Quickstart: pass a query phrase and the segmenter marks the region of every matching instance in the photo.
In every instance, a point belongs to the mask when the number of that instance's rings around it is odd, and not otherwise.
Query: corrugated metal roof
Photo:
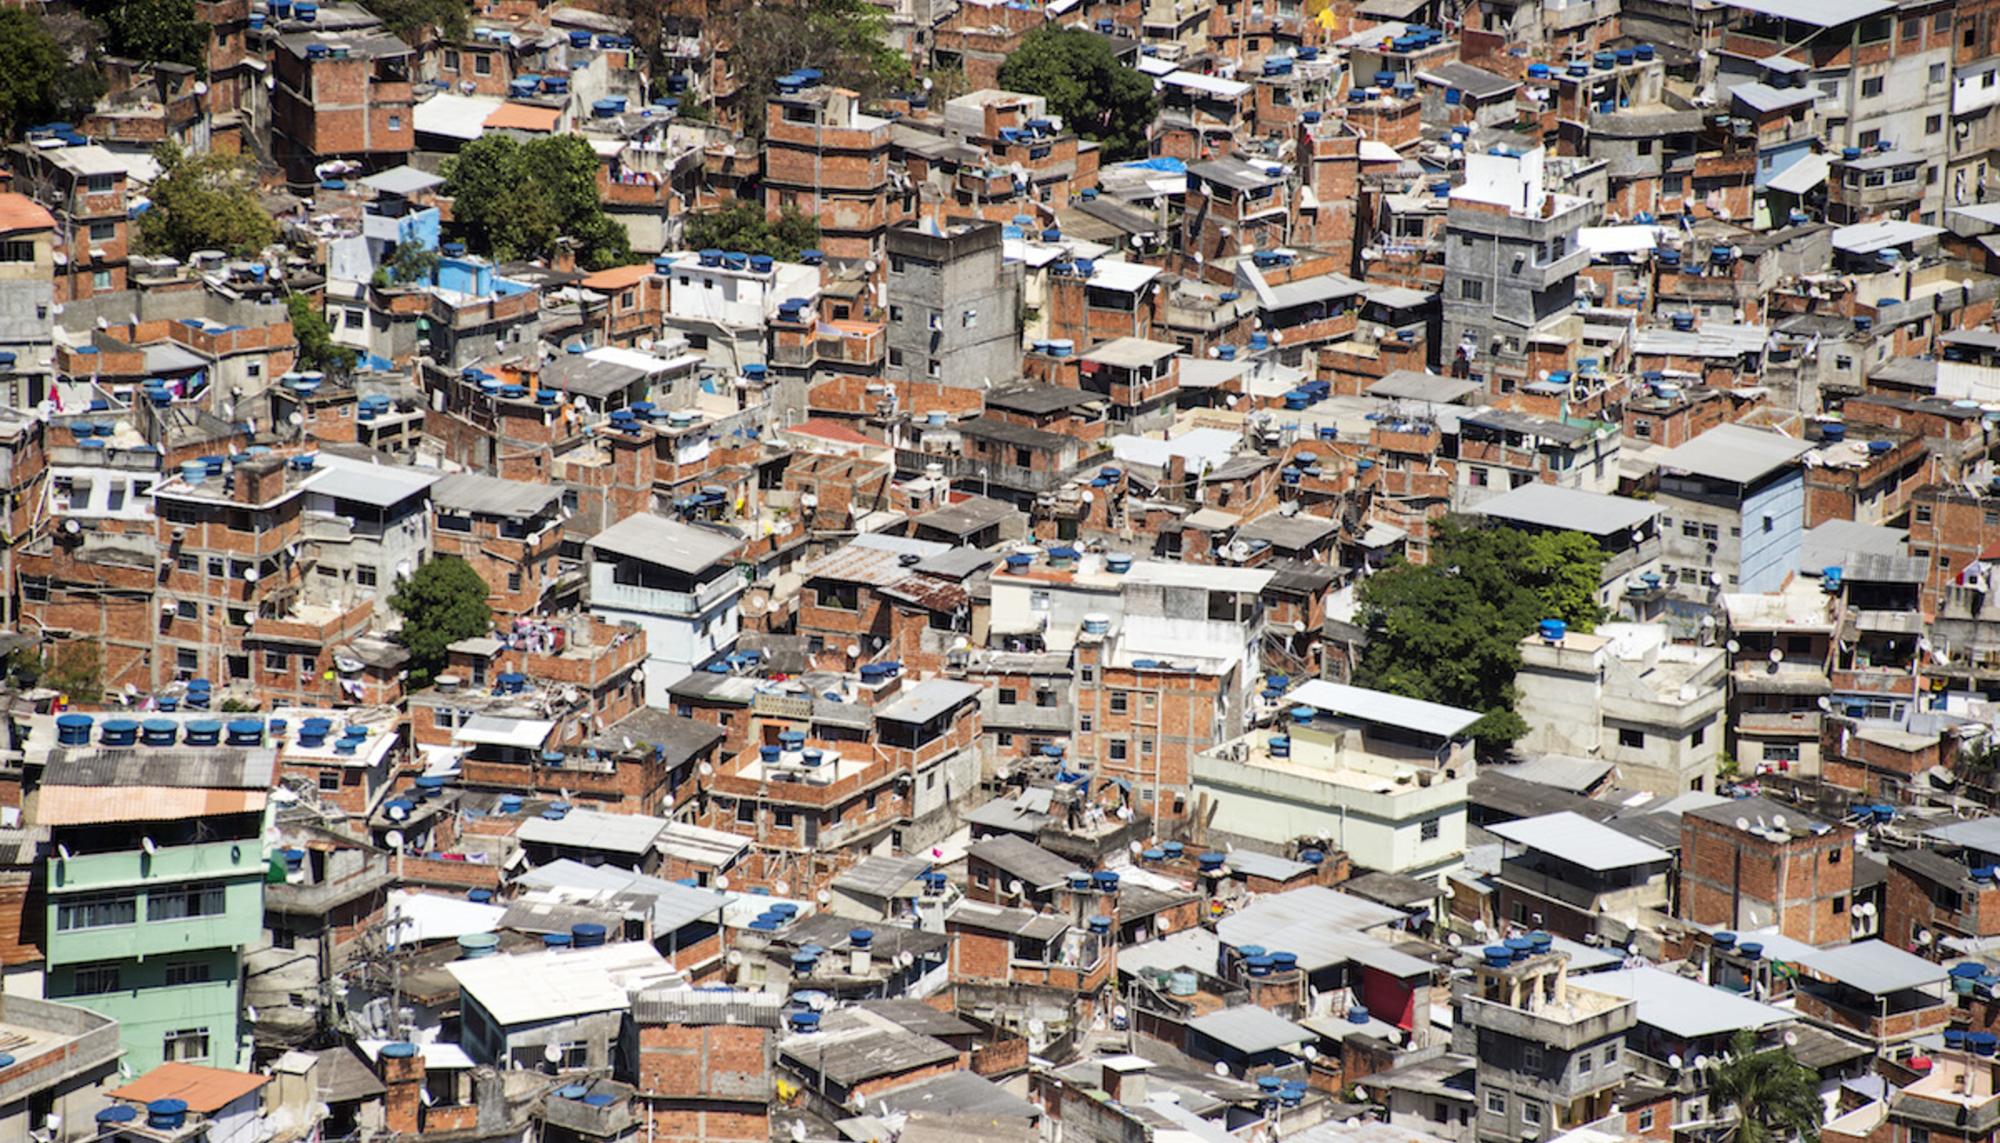
[[[1667,971],[1646,967],[1592,974],[1586,981],[1571,984],[1572,988],[1582,987],[1635,1001],[1637,1019],[1676,1038],[1688,1039],[1732,1033],[1738,1029],[1757,1029],[1792,1022],[1796,1014]]]
[[[666,819],[638,814],[614,814],[576,808],[559,820],[534,817],[522,822],[516,834],[521,841],[570,848],[598,850],[629,854],[643,854],[652,847],[668,824]]]
[[[1441,738],[1456,738],[1481,717],[1479,713],[1450,706],[1314,678],[1295,688],[1284,700],[1289,704],[1300,704],[1345,717],[1406,729]]]
[[[1077,867],[1073,861],[1054,854],[1017,835],[1002,834],[974,843],[967,851],[969,855],[994,866],[1007,876],[1021,879],[1029,888],[1044,889],[1060,885]]]
[[[560,499],[560,490],[546,485],[502,479],[475,473],[454,473],[442,477],[432,488],[433,501],[440,509],[464,513],[517,517],[526,517],[540,514]]]
[[[174,1098],[185,1101],[189,1110],[205,1115],[212,1115],[235,1101],[255,1092],[271,1081],[266,1075],[202,1066],[177,1061],[160,1064],[132,1081],[107,1093],[111,1097],[142,1104],[161,1099]]]
[[[830,888],[871,897],[889,897],[903,889],[931,867],[931,859],[921,855],[871,855],[834,879]]]
[[[1470,510],[1479,515],[1546,528],[1583,531],[1596,536],[1620,534],[1657,517],[1661,513],[1656,503],[1539,482],[1530,482],[1479,503]]]
[[[876,717],[899,722],[919,724],[927,722],[976,697],[982,688],[978,684],[946,679],[932,679],[920,683],[876,712]]]
[[[1797,960],[1815,973],[1867,993],[1878,996],[1943,982],[1948,976],[1943,966],[1879,940],[1863,942],[1819,950],[1798,956]]]
[[[1213,1012],[1188,1022],[1189,1029],[1248,1056],[1283,1048],[1289,1048],[1310,1042],[1316,1038],[1309,1030],[1256,1005],[1246,1004]]]
[[[633,992],[665,982],[677,975],[651,944],[644,942],[618,942],[598,947],[453,961],[444,966],[468,997],[474,1000],[504,1028],[582,1015],[628,1009]]]
[[[30,817],[38,826],[58,826],[168,820],[263,811],[268,800],[267,790],[246,790],[148,786],[98,787],[44,785],[35,794]]]
[[[1602,871],[1671,861],[1671,854],[1568,810],[1533,818],[1489,825],[1490,832],[1508,840],[1593,871]]]
[[[1812,448],[1809,442],[1774,432],[1733,424],[1724,424],[1658,456],[1658,467],[1741,484],[1750,483],[1780,468],[1791,464]]]
[[[592,549],[660,565],[681,572],[693,574],[727,561],[742,545],[742,539],[651,515],[634,515],[626,518],[599,533],[588,542]]]
[[[164,787],[266,790],[272,785],[277,752],[268,748],[207,747],[198,749],[85,747],[79,749],[59,748],[51,750],[42,781],[45,786]]]
[[[722,1025],[779,1028],[782,1023],[785,998],[777,993],[741,990],[728,991],[675,987],[643,991],[633,1002],[634,1017],[640,1024],[664,1024],[697,1026]]]

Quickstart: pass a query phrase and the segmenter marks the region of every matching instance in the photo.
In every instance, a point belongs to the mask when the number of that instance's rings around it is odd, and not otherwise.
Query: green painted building
[[[125,1064],[136,1074],[172,1059],[238,1069],[248,1063],[248,1026],[242,1018],[241,955],[261,934],[269,853],[264,843],[274,756],[268,749],[92,747],[53,750],[27,807],[32,819],[51,830],[45,853],[47,996],[117,1019]]]

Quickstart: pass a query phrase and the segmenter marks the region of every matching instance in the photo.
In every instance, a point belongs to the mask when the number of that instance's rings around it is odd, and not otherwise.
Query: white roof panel
[[[652,847],[668,824],[668,820],[641,814],[614,814],[577,808],[558,820],[536,817],[523,821],[516,834],[521,841],[571,848],[602,850],[626,854],[643,854]]]
[[[627,941],[590,948],[487,957],[449,962],[445,967],[458,982],[465,995],[478,1003],[502,1027],[516,1027],[589,1014],[627,1009],[634,994],[654,985],[678,982],[682,978],[647,941]]]
[[[1570,811],[1562,811],[1527,819],[1489,825],[1490,832],[1508,840],[1548,854],[1590,870],[1601,871],[1671,861],[1671,855],[1663,850]]]
[[[1731,1033],[1741,1028],[1756,1029],[1793,1022],[1795,1014],[1652,966],[1593,974],[1571,985],[1635,1000],[1637,1020],[1677,1038],[1687,1039]]]
[[[1300,704],[1345,717],[1408,729],[1443,738],[1457,737],[1482,716],[1477,712],[1375,690],[1315,679],[1305,682],[1288,694],[1284,701],[1288,704]]]
[[[541,747],[556,724],[551,721],[503,717],[488,715],[475,715],[454,731],[454,741],[459,743],[509,746],[525,749],[536,749]]]

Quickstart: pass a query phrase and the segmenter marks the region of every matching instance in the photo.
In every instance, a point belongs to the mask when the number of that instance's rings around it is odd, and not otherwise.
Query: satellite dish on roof
[[[773,884],[773,889],[776,894],[782,896],[788,895],[790,891],[790,886],[788,882],[784,880],[778,880]]]
[[[1708,1068],[1711,1062],[1709,1058],[1705,1055],[1698,1054],[1694,1057],[1693,1064],[1696,1070],[1704,1070]]]
[[[1740,643],[1733,638],[1726,641],[1725,648],[1729,653],[1733,655],[1741,651]]]
[[[831,899],[831,895],[830,890],[824,889],[820,889],[816,895],[816,900],[823,905],[829,903]]]
[[[1135,839],[1129,843],[1128,847],[1131,853],[1137,855],[1143,853],[1143,846],[1141,842]]]
[[[302,426],[304,422],[304,418],[302,413],[298,411],[293,411],[287,418],[288,422],[295,427]]]
[[[1024,893],[1024,884],[1018,879],[1012,879],[1008,884],[1008,891],[1010,895],[1019,896]]]
[[[1312,1061],[1318,1059],[1319,1051],[1314,1045],[1308,1044],[1303,1047],[1301,1053],[1302,1057],[1308,1061]]]
[[[1226,1062],[1219,1060],[1214,1063],[1214,1071],[1218,1076],[1227,1077],[1229,1074],[1229,1068]]]
[[[727,890],[729,886],[729,881],[727,877],[718,875],[715,880],[715,888]]]
[[[1796,1047],[1799,1041],[1797,1033],[1793,1031],[1786,1031],[1783,1036],[1784,1043],[1789,1047]]]
[[[1683,1066],[1683,1058],[1677,1053],[1668,1055],[1667,1062],[1671,1068],[1678,1069]]]
[[[552,1065],[560,1063],[563,1053],[561,1045],[556,1043],[550,1043],[543,1049],[543,1058]]]
[[[1747,818],[1739,816],[1735,820],[1734,825],[1740,830],[1749,830],[1750,824]]]
[[[914,954],[908,950],[903,950],[896,954],[896,960],[899,967],[908,968],[914,961]]]
[[[384,840],[387,845],[394,849],[401,849],[406,839],[401,830],[390,830],[385,835]]]
[[[1773,647],[1768,653],[1767,657],[1771,663],[1775,665],[1781,663],[1784,658],[1784,652],[1779,647]]]
[[[1785,829],[1787,818],[1782,814],[1774,814],[1772,818],[1772,827],[1778,829]]]
[[[742,954],[741,950],[733,949],[728,951],[725,958],[727,963],[732,966],[740,965],[742,958]]]

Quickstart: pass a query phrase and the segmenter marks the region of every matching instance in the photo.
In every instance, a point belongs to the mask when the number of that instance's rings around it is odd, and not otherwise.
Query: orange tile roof
[[[610,268],[591,274],[582,279],[581,284],[584,288],[596,291],[619,291],[633,286],[653,272],[652,264],[647,263]]]
[[[158,1066],[129,1083],[108,1093],[113,1098],[142,1103],[168,1098],[177,1098],[185,1101],[191,1111],[207,1115],[213,1114],[236,1100],[257,1090],[269,1082],[269,1077],[179,1062],[168,1062]]]
[[[507,102],[491,113],[484,122],[483,127],[490,129],[514,129],[530,131],[551,132],[555,130],[560,119],[560,113],[557,109]]]
[[[56,221],[48,211],[26,195],[14,192],[0,192],[0,233],[36,230],[53,230]]]
[[[39,825],[51,826],[173,820],[196,816],[256,812],[264,809],[269,791],[261,790],[145,786],[101,787],[42,785],[35,793],[34,821]]]

